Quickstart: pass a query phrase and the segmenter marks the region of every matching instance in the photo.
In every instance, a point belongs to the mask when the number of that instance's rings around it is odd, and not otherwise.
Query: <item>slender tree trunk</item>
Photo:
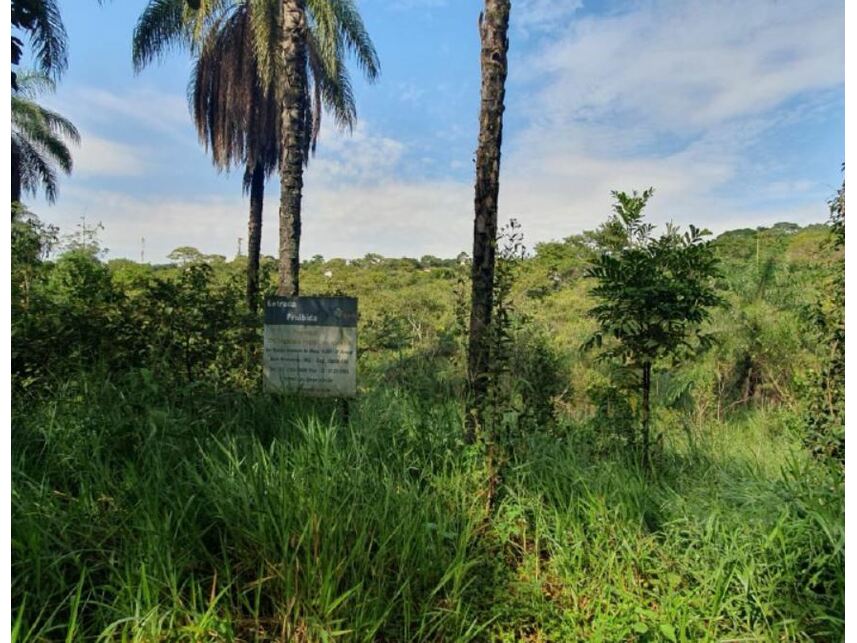
[[[508,66],[507,61],[510,0],[485,0],[485,8],[479,24],[481,43],[481,89],[480,124],[476,161],[474,236],[473,243],[471,313],[469,334],[468,377],[470,388],[470,405],[467,418],[466,440],[471,444],[475,441],[477,427],[483,419],[490,364],[490,350],[489,333],[493,301],[499,181],[505,87]]]
[[[756,236],[756,268],[758,273],[760,263],[760,233],[757,229]]]
[[[643,446],[643,450],[642,459],[644,468],[649,466],[650,430],[650,399],[651,377],[651,362],[643,362],[642,393],[642,402]]]
[[[250,194],[250,212],[248,226],[248,257],[246,297],[249,310],[254,313],[257,311],[257,305],[259,286],[259,272],[263,206],[265,179],[264,167],[258,161],[252,171]]]
[[[280,46],[284,67],[284,80],[282,90],[281,117],[280,185],[281,191],[279,217],[279,279],[278,294],[284,296],[298,296],[299,288],[301,217],[302,179],[307,132],[306,113],[307,61],[305,0],[282,0],[281,13],[282,36]]]
[[[20,202],[21,198],[21,161],[20,154],[16,148],[14,144],[12,146],[11,169],[11,202]]]

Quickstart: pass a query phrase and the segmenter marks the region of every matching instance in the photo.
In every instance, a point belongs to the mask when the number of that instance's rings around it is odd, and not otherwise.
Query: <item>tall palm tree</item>
[[[485,0],[484,12],[480,15],[481,63],[481,91],[480,124],[476,157],[474,237],[471,273],[472,285],[468,356],[468,378],[470,383],[471,405],[468,415],[466,438],[471,443],[476,439],[476,428],[483,418],[483,407],[487,391],[487,379],[490,367],[490,345],[488,341],[493,299],[499,182],[505,88],[508,65],[507,59],[510,0]]]
[[[251,192],[249,235],[248,296],[256,291],[264,178],[276,167],[280,167],[282,192],[280,226],[280,294],[298,294],[298,246],[300,234],[300,196],[303,168],[315,148],[323,108],[330,110],[338,126],[350,129],[357,115],[345,58],[350,51],[370,80],[377,77],[379,65],[376,54],[352,0],[309,0],[296,17],[303,25],[296,33],[283,10],[290,0],[207,0],[194,9],[187,0],[151,0],[138,22],[134,37],[134,64],[139,70],[173,45],[188,47],[197,57],[190,92],[191,109],[201,138],[211,150],[216,167],[244,166],[244,187]],[[299,32],[298,48],[304,53],[296,59],[285,56],[283,41]],[[284,211],[283,200],[290,205]]]
[[[68,142],[79,143],[80,137],[78,131],[70,121],[58,114],[39,105],[35,99],[41,91],[54,89],[53,81],[42,73],[32,73],[18,76],[17,81],[18,88],[13,93],[11,99],[11,166],[12,202],[20,202],[23,191],[34,196],[42,189],[49,202],[55,202],[58,191],[58,171],[69,174],[74,166]]]

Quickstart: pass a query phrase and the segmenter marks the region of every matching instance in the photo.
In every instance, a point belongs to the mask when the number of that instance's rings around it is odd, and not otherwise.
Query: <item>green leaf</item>
[[[640,622],[635,622],[632,628],[635,632],[639,634],[646,634],[649,630],[648,626],[644,623]]]
[[[673,626],[668,624],[661,624],[659,627],[660,631],[665,638],[674,643],[677,641],[675,630]]]

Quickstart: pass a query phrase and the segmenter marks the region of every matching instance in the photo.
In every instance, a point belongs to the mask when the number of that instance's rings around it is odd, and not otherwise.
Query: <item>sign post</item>
[[[298,393],[310,396],[348,398],[356,396],[357,299],[349,297],[274,297],[266,300],[264,334],[264,379],[266,390]]]

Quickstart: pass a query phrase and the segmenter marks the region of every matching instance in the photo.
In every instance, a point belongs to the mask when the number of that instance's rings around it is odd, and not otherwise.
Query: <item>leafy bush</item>
[[[250,386],[257,385],[259,377],[258,358],[261,325],[243,310],[241,281],[236,277],[219,284],[211,266],[203,263],[189,264],[170,277],[146,276],[128,284],[118,285],[109,267],[88,252],[72,251],[64,254],[55,262],[39,267],[38,279],[31,279],[26,289],[17,296],[13,321],[13,374],[18,384],[35,382],[97,365],[118,373],[145,366],[168,379],[189,382],[204,378]]]
[[[811,385],[808,391],[806,406],[807,446],[818,456],[832,458],[844,466],[845,448],[845,264],[844,254],[834,262],[834,275],[828,280],[829,288],[825,297],[821,297],[807,312],[809,330],[818,340],[824,352],[820,368],[811,374]],[[845,183],[831,202],[831,236],[829,244],[835,251],[844,249],[845,237]]]

